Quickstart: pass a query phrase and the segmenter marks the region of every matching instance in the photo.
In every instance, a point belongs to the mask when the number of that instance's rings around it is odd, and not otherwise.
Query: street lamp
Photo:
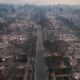
[[[74,72],[76,73],[73,73],[72,77],[77,80],[79,80],[80,78],[80,74],[78,72]]]

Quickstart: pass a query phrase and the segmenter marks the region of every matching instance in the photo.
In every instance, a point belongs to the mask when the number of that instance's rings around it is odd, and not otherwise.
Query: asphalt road
[[[44,56],[43,43],[42,34],[42,30],[40,26],[38,26],[37,29],[37,41],[36,48],[36,52],[35,65],[35,80],[48,80],[48,77],[46,65],[44,61]]]

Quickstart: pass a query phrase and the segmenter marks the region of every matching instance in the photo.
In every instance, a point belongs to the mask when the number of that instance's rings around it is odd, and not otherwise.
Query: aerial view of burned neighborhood
[[[44,0],[45,2],[44,4],[40,4],[36,2],[36,4],[20,4],[2,3],[2,2],[6,1],[10,1],[8,0],[2,0],[1,4],[0,2],[0,80],[80,80],[80,5],[78,5],[75,3],[77,5],[59,4],[52,4],[52,3],[48,5],[46,1]],[[16,1],[19,2],[19,1],[20,0]]]

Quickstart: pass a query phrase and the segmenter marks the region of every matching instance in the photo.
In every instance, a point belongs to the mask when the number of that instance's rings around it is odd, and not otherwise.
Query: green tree
[[[48,40],[45,40],[43,43],[43,45],[45,48],[46,49],[49,51],[54,53],[55,52],[60,54],[61,56],[63,54],[68,50],[69,44],[63,40],[55,40],[52,42]]]

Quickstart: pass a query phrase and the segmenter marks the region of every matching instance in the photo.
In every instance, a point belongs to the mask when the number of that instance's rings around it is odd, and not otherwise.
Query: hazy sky
[[[80,0],[0,0],[0,3],[10,3],[23,4],[27,3],[32,4],[79,4],[80,6]]]

